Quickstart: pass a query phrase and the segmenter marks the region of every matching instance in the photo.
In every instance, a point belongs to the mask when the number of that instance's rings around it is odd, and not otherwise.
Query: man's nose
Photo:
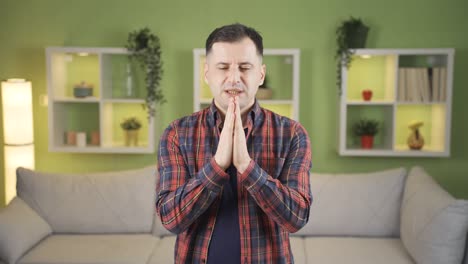
[[[228,76],[229,82],[233,83],[233,84],[241,82],[240,81],[240,72],[238,68],[236,67],[231,67],[228,74],[230,75]]]

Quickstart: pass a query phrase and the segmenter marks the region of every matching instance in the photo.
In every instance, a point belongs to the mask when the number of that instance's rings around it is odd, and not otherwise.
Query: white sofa
[[[18,196],[6,207],[0,211],[0,263],[36,264],[141,263],[173,263],[173,249],[176,237],[163,228],[154,212],[155,194],[155,166],[137,170],[81,175],[61,175],[36,172],[21,168],[17,172],[17,186]],[[465,243],[468,227],[468,201],[454,199],[420,168],[416,167],[411,170],[408,176],[405,169],[401,168],[371,173],[349,174],[312,174],[311,182],[314,199],[308,224],[298,232],[291,235],[291,245],[296,263],[319,263],[323,264],[348,263],[378,263],[461,264],[463,256],[466,252]]]

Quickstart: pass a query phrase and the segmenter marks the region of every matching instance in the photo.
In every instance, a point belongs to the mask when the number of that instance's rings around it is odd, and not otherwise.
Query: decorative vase
[[[86,147],[87,141],[86,132],[82,131],[83,132],[76,132],[76,145],[79,147]]]
[[[125,93],[125,97],[131,98],[135,97],[135,90],[134,92],[135,87],[134,83],[132,67],[130,63],[129,62],[126,66],[126,76]]]
[[[364,149],[372,149],[373,147],[373,141],[374,137],[370,135],[364,135],[362,136],[361,137],[361,147]]]
[[[135,130],[124,130],[125,134],[125,144],[126,146],[130,146],[132,145],[134,146],[138,146],[138,134],[139,130],[137,129],[133,129]]]
[[[372,90],[370,90],[366,89],[368,90],[363,90],[362,92],[362,96],[365,101],[370,101],[372,97]]]
[[[418,128],[417,128],[413,130],[413,131],[409,136],[407,140],[408,147],[412,150],[421,150],[424,145],[424,139],[420,132]]]
[[[407,140],[407,144],[410,149],[413,150],[421,150],[424,145],[424,138],[419,131],[419,128],[423,125],[423,121],[412,121],[414,122],[410,123],[409,127],[412,131]]]

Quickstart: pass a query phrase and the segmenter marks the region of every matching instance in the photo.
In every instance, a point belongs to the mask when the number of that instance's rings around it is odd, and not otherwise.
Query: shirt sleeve
[[[191,175],[184,158],[179,143],[179,137],[176,124],[172,123],[164,132],[161,138],[158,154],[158,164],[159,180],[156,187],[157,198],[156,199],[156,211],[166,229],[177,234],[184,231],[201,215],[207,210],[222,190],[222,186],[229,178],[228,174],[220,168],[213,158],[208,162],[204,166],[196,175]]]
[[[243,179],[242,183],[256,202],[269,217],[289,232],[293,233],[296,232],[308,222],[312,196],[310,188],[310,170],[312,165],[310,143],[307,133],[303,127],[297,123],[293,134],[289,152],[286,157],[280,176],[276,179],[271,176],[254,161],[252,160],[248,167],[239,177]]]

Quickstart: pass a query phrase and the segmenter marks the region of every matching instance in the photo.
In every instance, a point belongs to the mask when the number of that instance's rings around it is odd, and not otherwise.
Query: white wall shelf
[[[342,92],[339,103],[339,138],[338,153],[343,156],[387,156],[410,157],[450,157],[450,140],[454,49],[446,49],[360,49],[354,50],[353,60],[349,69],[342,67]],[[380,129],[374,140],[374,147],[370,149],[362,149],[359,142],[359,138],[352,134],[353,124],[362,118],[378,120],[380,124]],[[408,147],[406,142],[411,131],[408,127],[409,123],[416,120],[421,121],[425,124],[419,130],[425,141],[423,148],[419,150],[412,150]],[[372,90],[373,94],[370,101],[365,101],[360,93],[367,89]]]
[[[48,95],[49,152],[95,153],[154,153],[154,122],[153,118],[148,119],[146,111],[141,107],[145,102],[145,91],[144,74],[136,63],[128,59],[128,51],[124,48],[78,47],[47,47],[46,52]],[[142,123],[139,133],[138,145],[125,146],[125,132],[119,127],[124,118],[137,117]],[[92,96],[81,98],[74,97],[73,90],[74,86],[83,81],[93,85]],[[85,132],[87,138],[85,147],[67,143],[67,132]],[[91,140],[91,133],[99,136],[97,143]]]

